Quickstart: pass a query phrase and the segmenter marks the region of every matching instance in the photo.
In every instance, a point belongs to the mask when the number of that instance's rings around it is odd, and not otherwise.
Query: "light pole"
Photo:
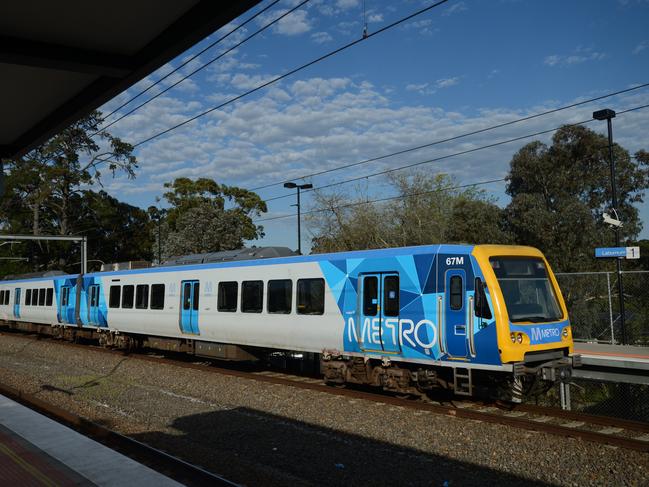
[[[305,184],[299,185],[293,182],[284,183],[284,187],[290,189],[297,188],[297,225],[298,245],[297,250],[299,255],[301,253],[301,214],[300,191],[306,189],[312,189],[314,185],[310,184]]]
[[[617,216],[617,203],[615,168],[615,163],[613,153],[612,118],[615,118],[616,112],[610,109],[605,109],[593,112],[593,118],[600,121],[606,120],[608,131],[608,145],[611,179],[612,201],[612,208]],[[617,268],[618,288],[619,298],[620,320],[622,344],[627,344],[623,288],[621,262],[621,258],[616,258]],[[620,248],[621,244],[620,231],[619,225],[615,227],[616,246]]]

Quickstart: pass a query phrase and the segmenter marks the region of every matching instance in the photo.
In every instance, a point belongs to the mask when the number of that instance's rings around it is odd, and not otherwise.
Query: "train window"
[[[4,291],[0,291],[0,304],[5,304],[5,291],[3,290]]]
[[[96,308],[99,304],[99,300],[100,290],[99,285],[94,285],[90,288],[94,290],[91,297],[91,306]]]
[[[383,304],[385,316],[398,316],[400,311],[399,300],[399,276],[395,275],[384,276],[383,286],[384,290]]]
[[[297,314],[320,315],[324,314],[324,279],[319,278],[317,279],[299,279],[297,282]]]
[[[217,308],[219,312],[236,312],[237,308],[238,294],[238,283],[234,280],[229,282],[220,282],[218,288],[218,297]]]
[[[32,292],[31,301],[31,305],[33,306],[37,306],[38,304],[38,289],[33,289]]]
[[[373,316],[377,315],[378,307],[378,278],[375,276],[366,276],[363,280],[363,314],[367,316]]]
[[[149,285],[137,285],[136,290],[136,302],[135,307],[138,309],[147,309],[148,307],[149,289]]]
[[[134,285],[124,285],[122,292],[122,303],[121,307],[126,309],[133,308],[134,300]]]
[[[45,300],[46,290],[47,289],[43,288],[39,290],[38,305],[40,306],[44,306],[45,304]]]
[[[462,276],[451,276],[450,283],[450,306],[451,310],[461,310],[463,303],[463,293]]]
[[[27,306],[31,305],[31,289],[27,289],[25,295],[25,305]]]
[[[46,294],[46,306],[52,306],[53,302],[53,290],[52,288],[48,288]]]
[[[109,308],[119,308],[120,304],[121,294],[121,286],[117,285],[113,285],[115,286],[110,286],[109,297]]]
[[[242,312],[257,313],[262,312],[263,306],[263,281],[242,281],[242,301],[241,308]]]
[[[292,280],[289,279],[285,280],[268,280],[268,302],[267,307],[269,313],[290,314],[292,306]]]
[[[150,308],[158,310],[164,309],[165,284],[155,284],[151,286],[151,299]]]
[[[7,290],[5,292],[5,305],[8,305],[10,301],[10,292],[11,291]]]
[[[183,310],[189,310],[191,305],[191,283],[187,281],[184,285],[183,294]]]
[[[199,292],[200,288],[200,284],[201,283],[197,282],[194,285],[193,298],[192,309],[194,310],[198,310],[199,308],[199,298],[200,294]]]
[[[67,304],[66,297],[67,288],[66,287],[62,287],[61,290],[61,306],[65,306]]]

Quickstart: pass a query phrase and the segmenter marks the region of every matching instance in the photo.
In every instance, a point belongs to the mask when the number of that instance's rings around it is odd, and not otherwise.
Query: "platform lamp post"
[[[598,111],[593,112],[593,119],[601,121],[606,120],[608,131],[608,147],[611,179],[612,201],[612,208],[617,216],[617,206],[618,204],[616,190],[616,180],[615,161],[613,155],[612,118],[615,118],[616,112],[610,109],[603,109]],[[619,300],[620,317],[621,337],[622,344],[627,344],[627,339],[625,321],[625,314],[623,288],[621,262],[621,258],[616,258]],[[620,229],[617,225],[615,228],[616,246],[620,248],[621,244]]]
[[[297,204],[295,205],[297,208],[297,234],[298,244],[297,248],[298,254],[301,254],[301,212],[300,191],[313,188],[313,184],[305,184],[299,185],[293,182],[284,183],[284,187],[290,189],[297,189]]]

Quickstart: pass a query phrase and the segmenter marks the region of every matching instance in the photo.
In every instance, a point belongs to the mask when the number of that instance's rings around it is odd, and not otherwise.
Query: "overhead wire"
[[[298,4],[240,41],[181,78],[142,103],[134,107],[106,125],[99,132],[105,130],[130,115],[175,87],[192,76],[201,71],[241,46],[242,45],[263,32],[310,1],[311,0],[304,0]],[[109,116],[135,99],[172,74],[208,49],[208,47],[198,54],[155,83],[139,94],[108,115]],[[276,4],[279,0],[274,2],[229,33],[228,35],[240,28],[271,7]],[[228,36],[223,36],[222,39]]]
[[[430,5],[420,9],[365,36],[350,42],[302,65],[257,86],[220,104],[210,108],[164,130],[146,138],[132,145],[135,148],[173,131],[206,115],[231,104],[262,89],[318,63],[352,47],[365,40],[371,38],[410,20],[415,17],[420,15],[449,1],[450,0],[440,0]]]
[[[304,215],[329,211],[332,211],[336,209],[343,209],[349,207],[395,200],[413,196],[419,196],[433,193],[465,188],[469,187],[473,187],[505,181],[507,178],[498,178],[489,180],[452,186],[430,190],[399,195],[370,200],[354,202],[327,208],[320,208],[300,213]],[[255,224],[275,220],[293,217],[295,217],[295,213],[288,215],[284,215],[255,220],[252,222]]]
[[[438,140],[428,143],[404,149],[387,154],[367,159],[357,162],[343,165],[294,178],[291,180],[302,180],[329,173],[374,162],[441,144],[494,130],[500,128],[516,124],[583,105],[643,88],[649,87],[649,83],[645,83],[629,88],[620,90],[603,95],[531,115],[468,132],[458,135]],[[252,191],[257,191],[282,184],[288,180],[282,180],[249,189]]]
[[[303,194],[308,192],[320,190],[354,181],[362,180],[367,178],[400,170],[407,168],[432,162],[482,150],[502,145],[527,138],[533,137],[557,131],[564,127],[570,127],[587,124],[596,120],[591,118],[580,122],[572,123],[522,136],[455,153],[436,158],[382,171],[369,175],[352,178],[348,180],[337,182],[302,192]],[[400,199],[419,194],[407,194],[367,201],[354,202],[334,208],[345,208],[351,206]],[[618,116],[631,112],[649,108],[649,103],[615,112]],[[457,189],[472,186],[492,183],[506,180],[506,178],[501,178],[483,182],[457,186],[448,189]],[[255,220],[254,224],[280,219],[294,217],[294,214],[288,214],[279,216]],[[318,212],[331,210],[331,208],[326,208],[302,212],[303,215]],[[279,199],[279,197],[266,200],[266,202]],[[294,195],[286,195],[282,197],[290,197]],[[440,191],[439,188],[433,191]]]
[[[374,177],[387,174],[422,165],[440,161],[450,158],[475,152],[507,144],[557,131],[561,128],[579,125],[584,125],[596,121],[591,118],[583,121],[564,125],[550,129],[508,139],[466,150],[404,165],[393,168],[389,168],[381,171],[340,181],[335,182],[309,189],[303,190],[302,194],[318,190],[320,190]],[[292,197],[292,194],[287,194],[266,199],[263,201],[268,202]],[[645,108],[649,105],[642,106],[618,112],[619,115],[635,110]]]

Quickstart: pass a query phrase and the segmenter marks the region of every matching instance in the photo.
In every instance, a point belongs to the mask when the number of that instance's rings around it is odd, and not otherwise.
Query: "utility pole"
[[[285,188],[291,189],[296,188],[297,190],[297,235],[298,241],[297,250],[298,254],[301,254],[301,212],[300,191],[306,189],[312,189],[314,185],[310,184],[305,184],[299,185],[293,182],[288,182],[284,184]]]
[[[612,209],[617,216],[617,206],[618,204],[616,190],[616,178],[615,163],[613,153],[612,118],[615,118],[616,112],[610,109],[603,109],[593,113],[593,118],[600,121],[606,120],[608,131],[608,142],[609,158],[611,179],[612,201]],[[620,316],[621,338],[622,344],[627,344],[627,337],[625,319],[625,313],[622,276],[621,258],[616,258],[618,287]],[[615,230],[616,246],[621,247],[620,227],[616,225]]]

